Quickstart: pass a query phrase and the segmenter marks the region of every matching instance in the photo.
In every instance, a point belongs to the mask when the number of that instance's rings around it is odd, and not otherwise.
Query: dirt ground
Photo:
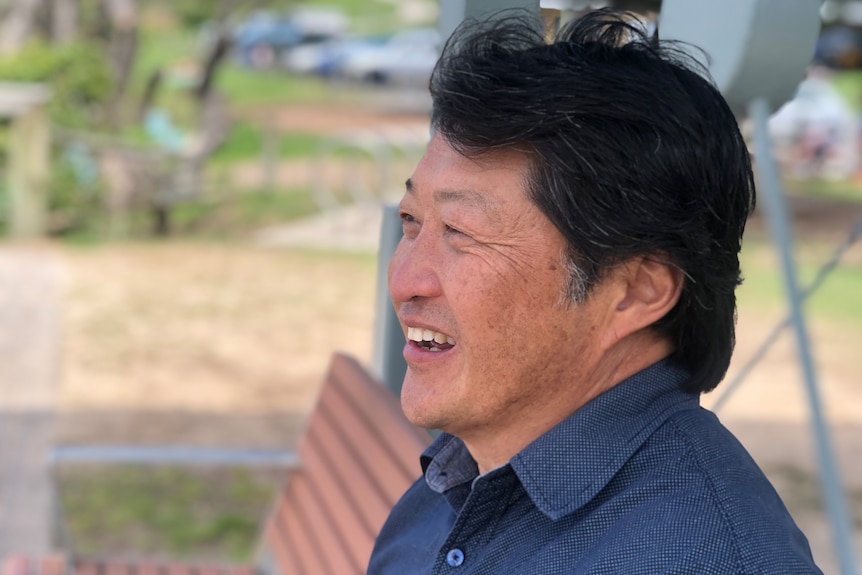
[[[312,405],[332,351],[345,351],[367,364],[372,356],[376,267],[374,253],[350,254],[291,249],[263,249],[245,241],[232,244],[168,242],[164,243],[112,244],[83,248],[53,247],[63,263],[64,299],[60,442],[207,445],[292,448]],[[809,414],[792,338],[785,335],[719,413],[771,476],[808,535],[826,572],[837,572],[829,528],[820,507],[814,444],[809,433]],[[830,422],[856,532],[856,552],[862,555],[862,362],[859,355],[862,330],[816,319],[811,325],[825,410]],[[861,210],[821,202],[794,204],[799,241],[840,242],[852,222],[862,217]],[[732,378],[780,318],[780,313],[741,308],[737,352],[728,380]],[[292,109],[278,118],[281,127],[308,126],[314,111],[321,130],[337,129],[345,124],[374,126],[386,117]],[[854,266],[862,262],[862,246],[855,246],[847,256]],[[752,223],[752,234],[765,233],[758,217]],[[722,388],[703,399],[708,407],[720,396]]]
[[[354,257],[264,250],[243,246],[172,244],[111,246],[65,251],[66,285],[62,402],[66,415],[61,435],[64,442],[160,443],[291,448],[303,416],[311,407],[332,350],[341,350],[366,361],[370,358],[375,268],[374,256]]]

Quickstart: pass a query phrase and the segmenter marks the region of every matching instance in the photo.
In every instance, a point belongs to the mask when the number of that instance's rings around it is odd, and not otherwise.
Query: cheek
[[[470,339],[481,358],[493,358],[504,365],[511,361],[517,362],[517,357],[531,355],[538,349],[551,347],[557,339],[553,334],[559,331],[559,312],[548,298],[524,286],[499,284],[485,286],[458,300],[462,313],[459,323],[472,331]]]
[[[477,255],[464,256],[450,261],[443,271],[447,288],[447,300],[464,335],[470,332],[471,347],[481,348],[487,354],[497,355],[504,350],[510,354],[513,349],[543,345],[546,340],[553,340],[560,327],[565,308],[562,304],[566,283],[565,270],[558,260],[546,252],[525,254],[518,258],[484,257]]]
[[[501,334],[504,338],[503,345],[509,352],[521,355],[524,361],[541,363],[564,351],[559,347],[569,344],[570,335],[575,326],[569,325],[573,319],[572,310],[562,304],[563,288],[559,286],[559,274],[538,274],[496,298],[503,303],[497,313],[498,321],[503,327]]]

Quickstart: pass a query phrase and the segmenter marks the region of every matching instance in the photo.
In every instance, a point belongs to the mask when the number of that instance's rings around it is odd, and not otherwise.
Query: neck
[[[592,400],[637,373],[670,355],[672,347],[668,341],[645,334],[646,342],[638,339],[622,342],[613,350],[606,353],[592,369],[580,371],[573,379],[557,386],[559,392],[546,398],[543,403],[527,406],[516,406],[510,417],[502,418],[498,425],[488,425],[481,428],[452,433],[463,440],[482,473],[504,465],[527,446]]]

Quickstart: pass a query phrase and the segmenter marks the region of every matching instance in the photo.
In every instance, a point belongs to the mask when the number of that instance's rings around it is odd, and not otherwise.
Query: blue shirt
[[[468,574],[592,574],[766,574],[787,575],[821,573],[814,563],[805,536],[799,531],[773,487],[743,447],[712,413],[701,408],[697,397],[680,389],[688,374],[663,360],[600,395],[513,457],[508,464],[480,476],[476,464],[460,439],[443,433],[420,458],[424,474],[396,505],[378,537],[368,570],[369,575]]]

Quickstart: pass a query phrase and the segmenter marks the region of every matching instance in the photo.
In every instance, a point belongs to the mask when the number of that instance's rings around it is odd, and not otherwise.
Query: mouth
[[[446,334],[418,327],[407,327],[407,339],[421,349],[432,352],[441,352],[446,351],[454,347],[456,343],[454,339]]]

